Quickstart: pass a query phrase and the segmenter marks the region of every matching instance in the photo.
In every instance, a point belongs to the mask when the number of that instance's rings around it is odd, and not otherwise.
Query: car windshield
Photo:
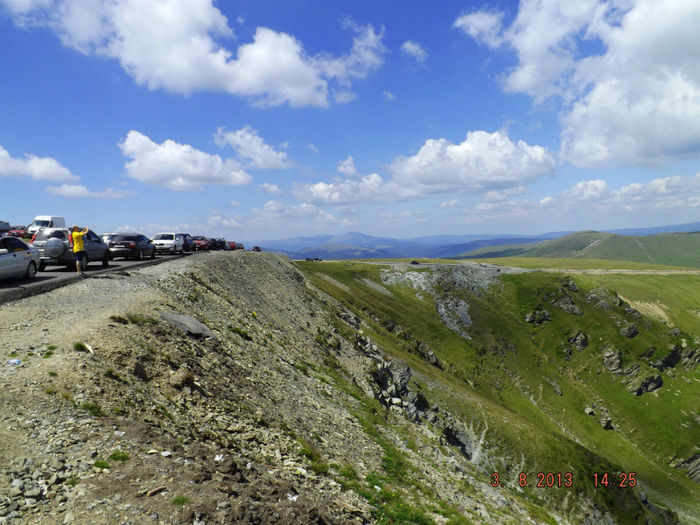
[[[47,240],[52,238],[56,238],[64,240],[68,238],[66,234],[63,230],[51,230],[47,231],[43,230],[37,233],[35,240],[40,241]]]
[[[195,240],[208,240],[205,237],[201,236],[196,236],[192,238]]]
[[[51,221],[43,220],[36,220],[31,224],[34,226],[42,227],[46,227],[49,226],[50,222]]]
[[[112,240],[115,241],[133,241],[137,240],[137,235],[116,235],[118,236],[114,236]]]
[[[163,234],[159,234],[155,235],[154,240],[173,240],[174,238],[173,234],[169,234],[161,233]]]

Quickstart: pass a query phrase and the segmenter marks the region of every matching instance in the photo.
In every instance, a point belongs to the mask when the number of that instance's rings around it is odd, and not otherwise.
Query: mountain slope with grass
[[[550,523],[698,523],[700,452],[698,316],[697,296],[680,291],[699,284],[692,275],[646,287],[643,281],[606,282],[607,276],[568,276],[480,264],[319,262],[294,262],[270,253],[236,252],[204,253],[140,269],[97,276],[0,307],[1,354],[21,362],[0,367],[0,420],[0,522],[63,523],[379,523],[383,524]]]
[[[580,232],[534,245],[504,246],[494,248],[488,247],[461,254],[458,258],[533,257],[576,258],[612,260],[696,268],[700,267],[700,233],[670,233],[637,237],[595,232]]]

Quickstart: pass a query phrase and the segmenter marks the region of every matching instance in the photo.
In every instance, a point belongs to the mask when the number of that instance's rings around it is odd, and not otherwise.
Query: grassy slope
[[[625,269],[626,270],[679,270],[679,267],[666,265],[614,260],[571,258],[537,257],[519,257],[487,258],[482,258],[476,259],[472,262],[484,263],[532,269],[590,269],[613,270]]]
[[[549,257],[601,259],[698,268],[700,264],[700,233],[681,233],[665,234],[637,237],[591,232],[581,232],[535,245],[512,246],[500,247],[494,249],[486,248],[464,254],[459,258],[516,257]]]
[[[466,420],[489,428],[489,446],[500,455],[518,459],[524,453],[526,471],[576,472],[577,490],[599,501],[606,500],[619,513],[634,508],[632,493],[594,490],[590,481],[593,470],[611,469],[611,463],[626,471],[637,471],[646,491],[679,508],[686,508],[700,497],[700,490],[681,472],[668,468],[664,462],[670,455],[689,456],[689,444],[700,441],[696,428],[691,434],[678,428],[688,417],[681,415],[697,408],[697,387],[687,396],[676,396],[672,389],[688,389],[686,381],[664,377],[665,386],[658,398],[650,394],[639,397],[629,394],[618,378],[601,369],[602,343],[613,344],[625,352],[625,359],[637,358],[650,346],[667,347],[667,328],[653,321],[633,342],[622,337],[609,313],[591,308],[578,293],[577,302],[585,311],[584,317],[573,316],[550,307],[553,322],[537,328],[522,322],[523,316],[541,302],[543,294],[557,292],[562,286],[552,274],[529,274],[505,277],[502,289],[489,295],[469,297],[474,324],[472,342],[465,341],[443,326],[430,299],[419,299],[413,290],[400,286],[391,287],[393,297],[384,296],[357,280],[366,277],[379,282],[379,266],[345,262],[328,264],[299,263],[316,285],[340,299],[371,323],[371,336],[388,351],[406,360],[414,369],[445,388],[430,389],[430,395]],[[381,319],[392,319],[411,332],[412,336],[430,346],[446,365],[446,372],[435,369],[407,351],[407,345],[381,327]],[[593,403],[598,395],[604,399],[619,432],[605,432],[594,418],[583,415],[583,406]],[[567,338],[579,329],[595,335],[589,347],[566,362],[562,357]],[[525,492],[528,499],[561,499],[562,493]],[[320,271],[350,288],[349,293],[318,277]],[[565,395],[557,396],[547,380],[558,382]],[[599,283],[587,276],[579,286],[592,287]],[[518,352],[506,351],[510,343]],[[614,315],[624,317],[619,308]]]

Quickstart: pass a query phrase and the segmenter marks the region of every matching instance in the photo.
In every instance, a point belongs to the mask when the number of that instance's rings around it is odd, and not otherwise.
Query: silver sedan
[[[18,238],[12,237],[2,237],[0,240],[0,279],[23,277],[27,279],[34,279],[39,265],[39,253],[36,247],[27,244]]]

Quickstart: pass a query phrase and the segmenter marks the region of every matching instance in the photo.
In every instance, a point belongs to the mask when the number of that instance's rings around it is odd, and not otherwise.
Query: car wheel
[[[175,255],[176,251],[176,248],[174,244],[173,246],[172,246],[170,251],[171,255]]]
[[[156,257],[156,252],[155,248],[153,248],[151,253],[150,258],[153,259]]]
[[[87,253],[82,260],[81,267],[81,271],[86,271],[89,263]]]
[[[47,266],[45,262],[40,262],[38,270],[41,272],[45,271],[46,267]]]
[[[143,250],[138,250],[137,256],[137,260],[143,260],[144,257]]]
[[[105,253],[102,260],[102,266],[104,267],[108,267],[109,265],[110,257],[109,252],[105,252]]]
[[[30,261],[25,274],[25,279],[30,280],[34,279],[36,275],[37,271],[36,265],[34,261]]]

